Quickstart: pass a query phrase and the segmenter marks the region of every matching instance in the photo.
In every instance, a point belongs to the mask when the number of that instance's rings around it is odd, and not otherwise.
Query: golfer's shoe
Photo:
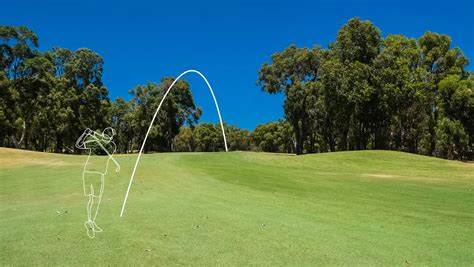
[[[92,221],[93,231],[96,232],[102,232],[102,229],[94,222],[96,221]]]
[[[93,225],[91,221],[86,221],[84,224],[85,227],[87,231],[87,235],[91,238],[94,238],[95,237],[95,233]]]

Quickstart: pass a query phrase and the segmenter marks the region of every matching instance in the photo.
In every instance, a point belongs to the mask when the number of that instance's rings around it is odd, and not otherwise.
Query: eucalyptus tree
[[[437,152],[441,150],[439,141],[442,140],[441,146],[445,145],[450,140],[454,140],[457,153],[452,153],[449,155],[461,159],[466,157],[471,158],[474,156],[474,80],[472,76],[465,80],[461,76],[453,74],[446,77],[438,83],[439,93],[439,108],[443,125],[437,124]],[[465,138],[467,142],[461,142]]]
[[[331,55],[330,59],[324,67],[321,75],[323,81],[329,81],[329,83],[323,82],[323,94],[327,96],[326,103],[339,106],[338,112],[335,116],[334,120],[339,130],[338,150],[357,149],[366,149],[371,136],[374,131],[376,118],[378,111],[376,108],[379,100],[377,97],[372,66],[374,60],[380,52],[382,40],[380,34],[380,30],[369,21],[363,21],[358,18],[352,18],[338,31],[335,42],[330,45]],[[334,97],[334,103],[331,103],[331,97]],[[331,90],[335,90],[335,92],[327,92]]]
[[[310,115],[316,101],[318,84],[320,77],[319,71],[326,53],[321,47],[317,46],[310,48],[297,48],[294,44],[281,52],[277,52],[271,56],[271,63],[264,63],[259,71],[259,75],[257,83],[265,91],[272,94],[284,93],[286,97],[284,105],[285,116],[289,123],[292,125],[296,142],[295,152],[301,155],[304,151],[304,143],[308,136],[311,126],[317,120],[311,120]]]
[[[261,151],[270,152],[289,153],[293,153],[295,149],[295,142],[293,134],[292,127],[290,123],[284,120],[279,120],[276,122],[270,122],[265,124],[259,125],[251,132],[250,136],[250,140],[254,146],[256,150]]]
[[[186,127],[181,127],[179,133],[175,137],[173,141],[173,151],[186,152],[194,152],[196,149],[197,143],[193,128],[192,128],[188,126],[184,126]]]
[[[35,94],[28,89],[27,81],[33,79],[29,76],[36,75],[36,73],[32,73],[35,64],[40,62],[31,60],[40,53],[35,49],[38,47],[38,38],[35,33],[26,27],[4,26],[0,26],[0,94],[1,98],[0,107],[0,124],[4,127],[1,134],[17,147],[21,146],[25,140],[31,119],[31,106],[27,104]]]
[[[121,153],[128,153],[131,149],[132,151],[133,141],[134,126],[131,119],[133,112],[131,102],[125,101],[122,97],[118,97],[113,102],[110,110],[111,120],[111,124],[118,134],[116,136],[117,151]]]
[[[222,133],[220,130],[220,126],[209,122],[199,124],[193,129],[195,142],[196,142],[196,151],[210,152],[221,151],[225,150]]]
[[[179,129],[186,123],[191,126],[197,122],[202,112],[200,108],[195,105],[189,85],[185,80],[181,80],[176,83],[163,102],[160,110],[149,134],[149,141],[145,149],[171,151],[174,137],[179,133]],[[129,92],[132,94],[135,108],[136,109],[134,118],[135,124],[139,130],[135,132],[140,136],[136,139],[140,142],[145,136],[154,114],[168,89],[175,79],[170,77],[161,78],[160,84],[150,83],[144,86],[137,86]]]
[[[447,35],[430,32],[429,31],[419,38],[418,43],[422,50],[423,66],[429,74],[427,78],[429,85],[427,89],[431,95],[428,99],[430,106],[430,115],[428,125],[428,141],[425,149],[427,154],[431,155],[435,152],[436,144],[436,126],[439,118],[438,97],[438,83],[450,74],[457,74],[464,78],[466,77],[466,72],[464,69],[468,63],[467,59],[458,47],[451,48],[451,38]]]
[[[430,85],[425,81],[428,73],[423,67],[423,62],[422,51],[414,38],[410,39],[401,35],[388,35],[383,42],[383,49],[375,59],[373,64],[376,80],[377,95],[379,102],[377,106],[378,110],[378,115],[377,119],[378,123],[375,135],[376,148],[388,148],[413,152],[418,152],[418,145],[423,137],[424,127],[428,120],[427,113],[431,107],[427,103],[426,99],[430,97],[430,92],[424,89]]]

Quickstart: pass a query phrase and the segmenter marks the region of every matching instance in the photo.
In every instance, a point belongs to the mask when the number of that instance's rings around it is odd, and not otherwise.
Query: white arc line
[[[136,170],[138,166],[148,135],[152,127],[158,113],[165,99],[170,91],[178,80],[183,76],[188,73],[195,73],[202,77],[206,83],[209,89],[214,101],[217,111],[221,126],[222,134],[223,134],[225,149],[227,153],[228,149],[225,133],[224,127],[220,112],[219,107],[212,88],[210,84],[204,75],[200,72],[196,70],[187,70],[180,74],[173,82],[167,90],[164,95],[156,111],[150,124],[143,142],[135,164],[132,174],[124,200],[121,211],[120,216],[122,218],[124,211],[129,194],[132,185]]]

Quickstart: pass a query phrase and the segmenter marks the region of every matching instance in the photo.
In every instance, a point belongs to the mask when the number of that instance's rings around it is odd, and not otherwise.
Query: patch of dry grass
[[[81,163],[72,156],[68,155],[30,151],[7,148],[0,147],[0,168],[5,169],[22,167],[39,165],[40,166],[56,167],[77,165]]]

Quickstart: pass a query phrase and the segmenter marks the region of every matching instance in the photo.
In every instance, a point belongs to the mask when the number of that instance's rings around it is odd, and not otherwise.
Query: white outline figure
[[[102,232],[102,230],[95,222],[99,209],[104,189],[105,182],[105,178],[110,160],[112,160],[116,166],[116,172],[120,172],[120,166],[112,156],[116,151],[116,145],[112,140],[115,133],[115,129],[108,127],[100,134],[87,128],[77,140],[75,146],[79,149],[88,150],[88,156],[86,162],[85,162],[82,176],[83,182],[84,195],[88,198],[87,207],[87,219],[84,225],[87,231],[87,235],[91,238],[94,238],[96,232]],[[92,143],[99,146],[108,156],[104,172],[97,171],[93,167],[90,171],[89,161],[92,153]],[[111,145],[114,151],[110,151],[105,148],[103,144]],[[94,185],[97,186],[99,180],[99,188],[94,188]]]
[[[227,153],[228,149],[225,133],[224,127],[220,112],[219,107],[212,88],[205,76],[200,72],[196,70],[187,70],[179,75],[173,82],[167,90],[164,95],[160,103],[159,104],[157,109],[150,124],[144,139],[136,161],[130,180],[128,187],[121,210],[120,217],[122,217],[124,212],[125,207],[134,177],[139,162],[149,133],[152,127],[158,113],[165,99],[170,91],[178,80],[183,76],[188,73],[195,73],[202,77],[206,83],[209,89],[214,101],[217,111],[221,126],[222,134],[223,134],[225,149]]]

